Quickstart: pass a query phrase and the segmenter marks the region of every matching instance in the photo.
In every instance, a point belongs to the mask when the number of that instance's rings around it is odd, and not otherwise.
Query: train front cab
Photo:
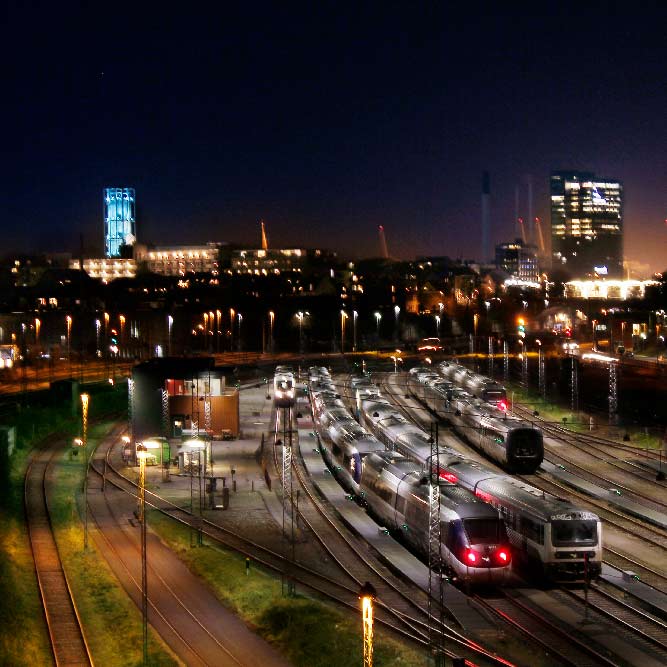
[[[600,576],[602,564],[602,526],[600,521],[594,514],[587,518],[574,518],[554,519],[549,523],[545,525],[544,536],[545,552],[544,564],[545,574],[554,581],[579,583],[593,580]]]
[[[543,436],[541,431],[535,428],[530,427],[520,428],[515,427],[510,430],[507,435],[505,444],[507,465],[510,470],[517,473],[534,473],[543,461],[544,455]]]

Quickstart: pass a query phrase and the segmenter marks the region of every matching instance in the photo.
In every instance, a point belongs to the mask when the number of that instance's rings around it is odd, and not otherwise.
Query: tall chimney
[[[261,227],[261,245],[263,250],[267,250],[268,248],[268,242],[265,229],[265,225],[263,220],[260,221]]]

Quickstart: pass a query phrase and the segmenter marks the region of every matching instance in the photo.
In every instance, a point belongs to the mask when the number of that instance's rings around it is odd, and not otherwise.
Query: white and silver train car
[[[553,580],[579,582],[587,577],[592,579],[600,575],[602,558],[602,529],[600,519],[594,514],[506,475],[499,474],[447,447],[439,446],[439,476],[447,481],[458,484],[498,509],[504,518],[516,560],[541,569],[544,574]],[[375,396],[361,403],[361,416],[368,428],[388,447],[428,468],[432,449],[429,434],[405,419],[403,415],[385,401]]]
[[[474,495],[443,480],[439,485],[440,495],[441,557],[445,570],[461,581],[474,584],[501,584],[505,582],[511,562],[511,552],[504,524],[497,511],[488,504],[477,500]],[[424,556],[429,557],[429,497],[430,485],[420,466],[395,452],[373,453],[363,460],[360,486],[369,507],[369,512],[388,528],[399,532],[410,545]]]

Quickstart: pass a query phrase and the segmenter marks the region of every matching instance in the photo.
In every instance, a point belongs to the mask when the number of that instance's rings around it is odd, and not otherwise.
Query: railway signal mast
[[[444,664],[444,653],[442,625],[443,623],[444,593],[443,564],[441,555],[442,541],[440,516],[441,512],[441,503],[439,483],[439,451],[438,422],[431,424],[431,435],[430,439],[431,449],[429,472],[429,574],[428,597],[429,639],[431,652],[435,659],[436,667]],[[437,617],[433,596],[437,594]]]

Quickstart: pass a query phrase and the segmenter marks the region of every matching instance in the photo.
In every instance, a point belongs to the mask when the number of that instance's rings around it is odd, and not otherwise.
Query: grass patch
[[[84,530],[78,513],[83,511],[82,487],[85,464],[85,457],[70,459],[69,453],[64,453],[58,466],[57,481],[51,501],[52,519],[61,556],[77,605],[90,649],[95,663],[111,667],[143,664],[141,612],[124,591],[102,555],[98,551],[90,533],[87,552],[83,550]],[[158,667],[180,664],[155,632],[149,626],[149,664]],[[109,430],[110,424],[98,424],[89,431],[89,452]]]
[[[299,595],[294,598],[282,597],[280,578],[252,564],[249,576],[245,574],[245,558],[234,552],[223,549],[205,539],[203,547],[190,548],[190,529],[153,510],[149,514],[149,525],[170,548],[174,550],[192,571],[205,580],[221,601],[264,638],[271,642],[297,667],[333,667],[362,665],[362,643],[360,614],[344,613],[326,603]],[[410,667],[424,664],[425,654],[392,638],[389,634],[376,626],[374,663],[380,667]]]

